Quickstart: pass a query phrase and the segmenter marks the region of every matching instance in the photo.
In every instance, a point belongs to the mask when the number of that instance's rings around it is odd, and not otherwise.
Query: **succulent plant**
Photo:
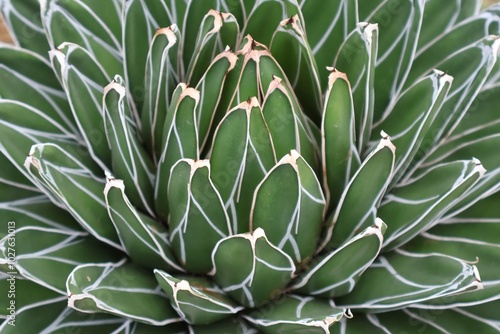
[[[500,44],[500,3],[481,11],[481,0],[330,0],[155,0],[1,0],[0,7],[16,46],[0,45],[0,312],[2,333],[282,333],[496,333],[500,332],[500,192],[500,66],[495,63]]]

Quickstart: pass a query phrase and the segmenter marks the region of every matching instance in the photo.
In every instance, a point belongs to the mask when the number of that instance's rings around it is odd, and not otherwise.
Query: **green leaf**
[[[212,252],[213,270],[208,274],[214,277],[215,282],[232,298],[244,306],[252,308],[260,306],[279,295],[293,277],[296,268],[288,255],[269,242],[264,231],[260,227],[251,233],[233,235],[219,241]]]
[[[138,131],[135,127],[125,100],[126,93],[125,87],[121,85],[122,79],[117,76],[111,83],[104,88],[103,107],[104,125],[107,140],[111,153],[111,162],[113,173],[119,178],[123,179],[129,195],[133,203],[154,217],[153,204],[153,193],[154,165],[146,151],[140,142],[137,136]]]
[[[342,308],[336,307],[332,300],[328,301],[309,297],[303,297],[295,295],[286,295],[269,305],[243,316],[247,320],[259,329],[263,334],[280,333],[330,333],[330,327],[340,321],[345,314],[346,310]]]
[[[233,233],[243,233],[248,231],[253,194],[258,184],[275,164],[276,158],[272,140],[257,99],[254,97],[242,103],[227,113],[216,129],[212,147],[210,161],[212,169],[212,180],[220,194],[231,220]]]
[[[329,5],[324,7],[324,0],[301,0],[300,5],[306,24],[307,39],[314,55],[319,71],[321,86],[323,90],[328,82],[328,72],[323,70],[327,67],[333,65],[335,56],[339,49],[341,44],[345,41],[348,34],[354,30],[358,21],[358,8],[357,0],[342,0],[330,1]]]
[[[190,326],[189,328],[192,334],[219,334],[223,333],[240,334],[257,334],[259,333],[255,328],[251,327],[244,321],[240,318],[236,318],[232,318],[208,325],[200,325]]]
[[[306,295],[318,296],[322,298],[332,298],[345,295],[351,292],[359,279],[364,272],[373,262],[378,256],[382,246],[383,236],[387,226],[379,219],[377,219],[374,226],[369,227],[359,234],[349,240],[340,247],[314,260],[308,268],[292,286],[292,288],[295,292]]]
[[[15,321],[9,322],[13,319],[7,318],[0,326],[1,333],[15,334],[16,333],[66,333],[71,332],[78,328],[79,333],[83,334],[104,333],[110,333],[117,329],[124,323],[123,319],[109,315],[101,314],[94,314],[86,315],[67,308],[67,296],[62,296],[31,281],[19,279],[15,281],[15,299],[10,299],[15,301]],[[11,284],[7,280],[0,278],[0,291],[8,291],[8,287],[4,284]],[[2,298],[1,307],[2,311],[7,310],[7,303],[10,302],[7,298]],[[5,308],[3,303],[5,300]]]
[[[484,174],[485,170],[479,161],[475,159],[471,161],[459,161],[438,165],[426,171],[422,174],[400,184],[385,198],[378,211],[378,215],[388,223],[389,229],[385,236],[384,249],[389,250],[401,246],[423,231],[428,229],[438,223],[437,219],[452,207]]]
[[[336,300],[336,304],[343,307],[365,311],[385,311],[404,308],[409,305],[422,302],[436,298],[442,298],[482,288],[476,267],[456,258],[445,255],[427,252],[423,254],[410,252],[402,249],[398,249],[378,258],[365,272],[351,293]]]
[[[374,90],[375,71],[378,45],[378,27],[376,24],[360,23],[346,38],[340,47],[334,62],[334,68],[346,74],[349,81],[352,85],[352,96],[356,122],[357,145],[359,152],[363,152],[368,142],[372,128],[375,101]]]
[[[32,226],[34,227],[14,228],[14,232],[9,234],[0,240],[0,263],[9,265],[14,249],[15,259],[15,272],[36,283],[64,295],[66,278],[77,265],[89,263],[97,263],[120,260],[121,255],[90,237],[84,232]]]
[[[148,216],[138,211],[133,207],[125,193],[125,186],[122,180],[111,178],[108,177],[104,193],[108,212],[116,230],[121,243],[126,252],[132,260],[148,268],[158,268],[171,271],[185,271],[177,263],[171,250],[168,235],[168,230],[160,223],[152,219]]]
[[[156,173],[154,192],[155,209],[158,216],[167,221],[169,212],[167,195],[171,169],[177,161],[184,158],[189,159],[199,159],[199,139],[197,126],[197,107],[200,100],[200,92],[182,83],[177,86],[173,94],[165,122],[163,131],[162,150]]]
[[[15,1],[11,0],[3,0],[0,4],[0,11],[2,12],[3,20],[8,29],[14,44],[38,54],[43,57],[47,57],[48,52],[50,49],[40,16],[40,6],[38,0]]]
[[[200,25],[196,41],[186,73],[185,80],[194,86],[197,85],[204,72],[212,62],[215,55],[223,51],[227,47],[234,49],[236,45],[239,29],[238,23],[233,15],[229,13],[224,13],[218,12],[214,9],[210,9],[203,19]]]
[[[147,57],[145,77],[145,96],[141,114],[141,124],[142,136],[153,157],[155,163],[158,159],[162,148],[163,131],[166,115],[166,111],[170,103],[170,99],[175,87],[176,83],[180,81],[177,74],[181,64],[178,63],[178,51],[180,40],[179,31],[176,24],[166,28],[162,28],[157,30],[150,45]]]
[[[394,171],[395,175],[392,180],[392,184],[397,182],[411,166],[412,160],[420,158],[418,154],[422,154],[422,150],[427,150],[424,139],[433,123],[435,119],[441,115],[441,108],[444,102],[452,84],[453,78],[441,71],[435,70],[434,73],[419,80],[400,95],[391,112],[385,117],[375,126],[373,131],[384,131],[390,133],[394,144],[397,148],[396,152],[395,165]]]
[[[297,14],[287,19],[281,21],[273,36],[270,47],[270,51],[283,69],[290,81],[295,92],[304,109],[312,111],[308,114],[314,118],[319,119],[322,108],[322,92],[319,73],[313,53],[308,43],[304,26],[304,22],[301,22]]]
[[[231,316],[244,308],[238,306],[218,289],[209,285],[209,281],[206,285],[200,285],[199,279],[192,282],[186,279],[176,278],[161,270],[155,270],[155,276],[161,287],[167,294],[172,306],[182,317],[188,324],[203,325],[210,324]]]
[[[84,313],[98,313],[102,312],[156,326],[162,326],[172,323],[182,321],[171,307],[158,285],[153,275],[139,266],[129,263],[125,259],[117,263],[95,264],[91,263],[78,266],[71,273],[67,280],[68,307]]]
[[[292,150],[298,151],[299,153],[315,171],[319,170],[319,164],[318,160],[319,146],[313,133],[312,126],[314,126],[304,114],[292,90],[287,82],[276,76],[273,76],[263,102],[262,111],[270,133],[276,153],[277,158],[283,157]]]
[[[329,76],[328,89],[325,96],[325,104],[321,126],[321,135],[322,139],[321,144],[323,181],[323,185],[328,202],[328,212],[332,212],[340,199],[352,176],[361,164],[359,154],[355,144],[355,117],[350,84],[345,74],[333,69]]]
[[[211,252],[218,241],[232,234],[230,222],[221,197],[211,179],[211,168],[208,160],[193,160],[181,159],[173,166],[168,188],[169,207],[171,208],[169,223],[170,237],[172,248],[178,260],[187,271],[199,274],[207,273],[211,268]],[[203,234],[203,240],[198,239]]]
[[[61,83],[68,98],[73,116],[77,124],[79,131],[83,138],[93,159],[104,169],[111,165],[110,152],[106,139],[104,126],[102,106],[102,87],[106,86],[111,80],[101,65],[97,62],[96,58],[84,49],[77,45],[68,43],[63,43],[59,48],[50,52],[50,56],[53,68]]]
[[[419,33],[422,22],[425,0],[394,1],[390,0],[378,0],[376,1],[358,2],[360,21],[368,22],[379,25],[378,51],[380,50],[377,56],[376,67],[377,74],[373,85],[377,87],[374,110],[374,118],[376,122],[390,105],[391,100],[398,96],[408,75],[413,62]]]
[[[11,163],[9,159],[0,151],[0,166],[3,166],[0,170],[0,203],[3,202],[22,200],[26,198],[33,197],[40,195],[40,191],[21,171],[17,169],[15,165]]]
[[[10,84],[0,86],[0,95],[2,99],[6,99],[18,101],[40,110],[49,117],[66,129],[76,134],[77,132],[75,122],[70,112],[69,104],[60,84],[53,72],[50,63],[39,55],[29,51],[13,47],[9,45],[2,45],[0,48],[0,74],[5,81]],[[32,68],[37,68],[37,71],[31,71]]]
[[[266,231],[269,241],[291,257],[295,263],[305,262],[312,257],[315,251],[317,241],[320,235],[325,207],[325,199],[320,184],[311,168],[303,158],[293,149],[291,153],[282,158],[268,173],[256,189],[253,200],[251,213],[250,230],[261,228]]]
[[[121,5],[119,0],[112,0],[102,4],[92,1],[75,1],[53,0],[45,0],[40,2],[40,9],[42,21],[46,34],[47,38],[52,49],[60,48],[61,43],[69,43],[78,45],[83,48],[103,65],[104,72],[111,77],[117,74],[121,76],[123,69],[121,55]]]
[[[26,160],[25,165],[38,187],[44,190],[54,203],[67,210],[80,224],[83,228],[99,240],[118,249],[122,249],[115,230],[108,216],[103,194],[104,180],[93,172],[85,163],[64,149],[54,144],[39,144],[33,146]]]
[[[375,222],[375,215],[380,201],[384,195],[391,178],[393,172],[395,153],[395,148],[387,134],[381,132],[382,138],[377,147],[367,156],[354,176],[353,176],[343,194],[335,211],[328,220],[328,227],[326,230],[323,242],[320,248],[329,247],[335,248],[339,246],[367,227],[372,226]]]

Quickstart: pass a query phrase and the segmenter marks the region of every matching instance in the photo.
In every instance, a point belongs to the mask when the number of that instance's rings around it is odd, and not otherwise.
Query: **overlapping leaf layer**
[[[481,10],[481,0],[331,0],[73,0],[1,0],[0,8],[17,46],[0,45],[0,313],[2,333],[61,333],[78,329],[79,333],[430,333],[500,333],[500,120],[500,65],[496,62],[500,45],[500,4]],[[5,295],[16,285],[15,314],[9,311],[12,298]]]

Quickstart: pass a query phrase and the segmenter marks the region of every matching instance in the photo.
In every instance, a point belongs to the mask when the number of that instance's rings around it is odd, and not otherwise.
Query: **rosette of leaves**
[[[0,6],[16,46],[1,45],[0,58],[0,270],[2,333],[61,333],[76,329],[84,333],[451,333],[469,332],[498,333],[500,329],[500,205],[500,120],[500,70],[496,60],[499,47],[500,4],[481,10],[481,1],[393,0],[356,1],[284,0],[115,0],[103,1],[81,0],[2,0]],[[5,298],[15,277],[15,299]],[[15,328],[8,306],[15,300]]]

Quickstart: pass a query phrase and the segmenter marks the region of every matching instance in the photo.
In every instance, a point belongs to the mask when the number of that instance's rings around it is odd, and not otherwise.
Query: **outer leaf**
[[[415,51],[422,22],[424,6],[425,0],[408,0],[395,2],[391,0],[378,0],[376,1],[358,1],[360,20],[379,25],[380,32],[378,42],[378,48],[380,51],[377,57],[377,72],[383,75],[376,75],[374,84],[377,89],[375,101],[374,116],[374,120],[378,120],[386,108],[390,109],[390,101],[398,96],[408,75],[413,62]]]
[[[191,283],[188,280],[176,278],[163,271],[155,270],[155,276],[163,290],[167,293],[173,307],[182,317],[187,323],[199,325],[211,324],[234,314],[243,309],[243,307],[235,305],[235,303],[227,297],[219,290],[199,285],[198,280]]]
[[[259,333],[255,328],[251,327],[244,321],[240,318],[231,318],[213,324],[207,325],[189,326],[190,334],[218,334],[222,333],[241,334],[257,334]]]
[[[403,308],[408,305],[436,298],[441,298],[468,291],[473,291],[482,288],[477,268],[456,258],[433,253],[418,254],[399,249],[384,256],[380,256],[365,272],[351,293],[336,300],[337,304],[342,307],[356,308],[362,310],[379,311]],[[378,287],[373,289],[374,285]]]
[[[0,152],[0,166],[3,166],[0,170],[0,202],[12,202],[40,195],[40,190],[29,181],[29,179],[24,176],[8,159],[4,154]]]
[[[321,127],[322,142],[321,140],[323,184],[328,202],[328,212],[332,212],[340,199],[351,178],[351,176],[360,166],[360,159],[358,151],[355,144],[355,117],[350,84],[345,74],[337,71],[334,68],[330,74],[328,88],[325,99],[325,105]]]
[[[321,227],[326,202],[320,184],[311,168],[303,158],[293,149],[291,153],[282,158],[268,173],[255,190],[251,211],[250,230],[261,228],[266,231],[269,241],[291,257],[295,263],[305,262],[313,255],[316,248],[316,244],[321,232]]]
[[[178,265],[173,255],[168,237],[168,231],[163,225],[155,221],[148,216],[138,211],[133,207],[125,193],[125,187],[123,181],[112,178],[108,178],[104,192],[107,207],[109,215],[117,231],[121,244],[131,259],[144,266],[150,268],[160,268],[171,271],[183,271],[182,267]]]
[[[2,14],[5,25],[9,28],[10,36],[15,44],[25,49],[33,51],[43,57],[47,57],[47,54],[50,49],[42,24],[40,16],[39,0],[16,1],[8,0],[3,0],[0,4],[0,10]]]
[[[15,271],[26,278],[60,294],[65,294],[65,283],[67,275],[77,266],[81,264],[106,262],[119,260],[120,254],[106,247],[83,232],[64,230],[42,227],[26,227],[17,229],[0,240],[0,264],[11,263],[12,249],[15,249]]]
[[[272,141],[259,104],[256,98],[252,98],[242,103],[230,111],[219,124],[216,130],[211,153],[212,179],[220,194],[231,220],[233,233],[242,233],[248,230],[253,193],[259,183],[270,169],[274,166],[276,157]]]
[[[320,248],[327,247],[337,247],[354,236],[358,231],[374,224],[376,211],[380,201],[382,198],[391,179],[394,164],[395,148],[386,134],[382,132],[382,139],[379,144],[364,161],[349,183],[346,189],[343,193],[339,203],[335,211],[329,219],[329,226],[326,231],[323,243]]]
[[[313,264],[300,277],[292,287],[295,292],[307,295],[317,296],[325,298],[332,298],[345,295],[351,292],[364,271],[370,266],[379,254],[382,246],[383,236],[387,226],[378,218],[375,225],[368,228],[348,241],[340,247],[314,260]]]
[[[373,120],[375,98],[374,93],[375,68],[378,49],[378,26],[375,24],[359,23],[356,29],[349,34],[341,45],[334,62],[334,67],[342,72],[346,73],[347,77],[352,85],[352,96],[356,121],[357,146],[359,151],[363,152],[364,148],[368,142],[370,136]]]
[[[59,146],[51,144],[40,144],[32,147],[29,155],[26,159],[25,166],[36,182],[37,186],[45,191],[54,203],[66,209],[82,226],[86,230],[99,240],[116,248],[122,249],[115,231],[108,216],[102,192],[104,185],[103,179],[95,174],[82,162]]]
[[[37,284],[27,280],[15,280],[16,289],[15,294],[15,319],[13,323],[8,319],[0,325],[0,331],[3,333],[13,334],[18,333],[64,333],[73,331],[78,328],[79,333],[86,334],[90,334],[98,332],[109,333],[119,327],[124,321],[123,319],[109,315],[97,314],[86,315],[67,308],[67,297],[60,295]],[[1,291],[8,291],[8,287],[2,285],[8,281],[4,280],[0,280]],[[2,311],[7,309],[8,298],[3,298],[6,304],[1,306]]]
[[[122,74],[120,33],[121,32],[121,24],[120,20],[121,8],[119,0],[113,0],[99,5],[90,1],[86,1],[78,0],[74,1],[54,0],[44,0],[40,2],[40,8],[43,25],[50,45],[52,49],[56,49],[61,43],[73,43],[79,45],[88,52],[104,66],[104,70],[108,76],[118,75]]]
[[[234,235],[221,240],[216,245],[212,254],[213,270],[208,274],[214,276],[215,282],[231,297],[246,307],[254,307],[262,305],[280,294],[292,278],[295,271],[293,260],[285,253],[269,242],[263,229],[259,228],[251,233]]]
[[[86,313],[102,312],[124,317],[148,324],[159,326],[181,321],[174,310],[170,307],[161,293],[156,281],[152,275],[140,267],[130,263],[127,263],[125,259],[117,263],[95,264],[87,264],[78,266],[69,276],[66,283],[68,296],[68,307]]]
[[[110,152],[105,137],[105,133],[101,100],[102,98],[102,87],[106,86],[112,79],[106,75],[105,71],[93,56],[84,49],[74,44],[64,43],[56,50],[51,50],[50,55],[52,65],[62,84],[69,101],[75,121],[93,159],[100,164],[103,169],[111,165]]]
[[[174,90],[176,83],[180,81],[177,75],[178,71],[178,60],[179,32],[176,24],[166,28],[162,28],[157,30],[150,45],[147,57],[145,79],[145,98],[141,115],[142,135],[156,163],[161,153],[162,146],[163,132],[167,109],[170,104],[170,98]]]
[[[218,241],[232,234],[229,218],[226,213],[222,199],[210,178],[211,171],[209,160],[193,160],[181,159],[173,166],[168,188],[168,197],[171,210],[169,224],[172,248],[177,258],[184,268],[190,272],[203,274],[211,270],[211,252]]]
[[[104,88],[103,106],[104,120],[104,124],[106,136],[111,153],[111,159],[113,170],[116,176],[123,179],[131,199],[134,204],[146,211],[152,216],[154,216],[153,206],[153,187],[154,169],[153,164],[140,142],[137,136],[137,130],[133,125],[133,120],[125,102],[125,87],[121,85],[121,78],[117,77],[111,83]]]
[[[290,80],[299,100],[304,108],[313,111],[309,114],[318,118],[322,109],[322,92],[319,73],[313,53],[307,41],[306,33],[304,27],[304,22],[300,21],[299,15],[296,14],[290,18],[281,21],[273,36],[271,43],[270,50],[275,58],[282,67],[287,76]]]
[[[244,318],[257,327],[265,334],[278,333],[330,333],[330,327],[339,321],[343,317],[346,310],[335,306],[332,300],[329,301],[294,295],[287,295],[277,300],[268,306],[254,311]]]
[[[401,95],[395,103],[394,107],[390,114],[385,118],[375,127],[374,132],[378,130],[390,133],[394,144],[397,148],[396,154],[395,175],[392,181],[393,184],[397,182],[411,165],[414,158],[419,159],[419,154],[422,154],[421,150],[426,150],[424,139],[436,118],[440,115],[440,111],[449,90],[452,84],[453,77],[435,69],[434,73],[418,81],[404,92]]]
[[[188,332],[188,326],[184,322],[180,322],[169,324],[165,326],[158,326],[150,325],[130,320],[124,322],[122,326],[111,334],[164,334],[166,331],[170,334],[184,334]]]
[[[307,38],[315,58],[319,72],[321,85],[324,89],[328,80],[328,72],[322,70],[328,66],[332,66],[335,57],[343,41],[345,41],[349,33],[355,29],[358,22],[358,0],[333,0],[329,2],[328,6],[324,6],[324,0],[303,0],[299,2],[306,24]]]
[[[6,45],[0,46],[0,73],[4,81],[9,83],[0,87],[0,96],[4,99],[9,99],[28,104],[36,109],[42,110],[42,112],[66,129],[74,133],[77,133],[75,122],[70,112],[69,105],[61,86],[53,72],[49,62],[40,56],[32,52]],[[34,67],[38,71],[31,71]]]
[[[458,200],[465,193],[481,178],[485,171],[480,162],[475,159],[471,161],[459,161],[439,165],[429,170],[424,174],[400,185],[387,196],[377,212],[381,218],[390,220],[389,229],[385,237],[384,249],[394,249],[410,240],[422,231],[428,229],[438,223],[437,219],[453,206]]]
[[[167,195],[171,169],[177,161],[184,158],[199,160],[199,142],[196,113],[200,97],[199,91],[188,87],[183,83],[179,84],[174,93],[164,126],[163,135],[163,144],[162,153],[158,165],[155,182],[154,195],[156,213],[167,222],[168,216],[168,199]]]

